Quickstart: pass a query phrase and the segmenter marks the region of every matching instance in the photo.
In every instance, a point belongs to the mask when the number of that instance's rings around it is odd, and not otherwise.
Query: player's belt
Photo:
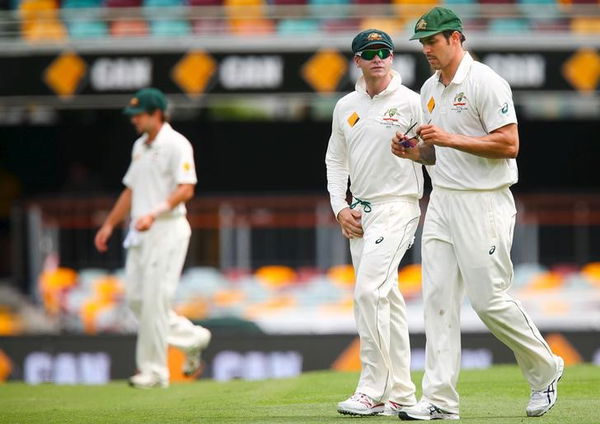
[[[363,206],[364,213],[368,213],[372,211],[371,203],[367,201],[362,200],[355,197],[354,198],[354,202],[350,204],[350,209],[353,209],[360,204],[361,205]]]

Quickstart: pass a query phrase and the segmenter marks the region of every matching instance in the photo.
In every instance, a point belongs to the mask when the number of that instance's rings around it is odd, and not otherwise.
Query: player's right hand
[[[338,214],[337,219],[340,224],[342,233],[345,237],[349,239],[358,238],[362,238],[363,234],[362,224],[361,223],[362,213],[358,210],[353,210],[348,207],[341,210]]]
[[[420,161],[419,150],[417,147],[418,139],[415,138],[409,139],[403,134],[398,131],[391,141],[391,150],[393,154],[401,158],[408,159],[415,161]],[[410,143],[414,147],[405,147],[402,142]]]
[[[98,251],[102,253],[107,251],[108,249],[107,243],[109,239],[112,234],[113,228],[110,226],[105,224],[100,228],[96,234],[94,241],[95,246]]]

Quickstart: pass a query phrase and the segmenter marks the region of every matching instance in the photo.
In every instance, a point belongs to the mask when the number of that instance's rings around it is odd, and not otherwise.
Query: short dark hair
[[[464,35],[461,31],[453,30],[447,30],[442,32],[443,35],[446,39],[448,41],[454,32],[459,32],[460,36],[460,40],[461,44],[465,41],[466,41],[466,37]]]

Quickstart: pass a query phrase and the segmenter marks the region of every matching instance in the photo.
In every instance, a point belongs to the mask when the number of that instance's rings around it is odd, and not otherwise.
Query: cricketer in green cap
[[[383,46],[393,51],[394,47],[391,37],[383,31],[375,29],[368,29],[363,31],[356,35],[352,42],[352,52],[355,54],[370,48],[374,46]]]
[[[167,107],[167,100],[164,94],[159,90],[155,88],[144,88],[135,93],[128,106],[123,109],[123,113],[127,115],[135,115],[147,112],[152,112],[156,110],[166,111]]]
[[[411,40],[421,39],[446,31],[458,31],[462,33],[463,31],[462,23],[460,19],[452,10],[441,7],[435,7],[426,13],[415,23],[414,34],[410,39]]]

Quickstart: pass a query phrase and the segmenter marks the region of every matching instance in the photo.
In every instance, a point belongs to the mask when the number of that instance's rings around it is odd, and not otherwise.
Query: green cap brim
[[[435,35],[442,32],[449,30],[462,32],[464,30],[461,28],[456,28],[455,26],[451,26],[449,27],[443,27],[438,29],[427,31],[428,30],[423,31],[419,31],[414,34],[409,40],[415,40],[424,38]]]
[[[123,109],[123,114],[131,116],[139,114],[146,112],[146,110],[142,108],[138,107],[127,107]]]

